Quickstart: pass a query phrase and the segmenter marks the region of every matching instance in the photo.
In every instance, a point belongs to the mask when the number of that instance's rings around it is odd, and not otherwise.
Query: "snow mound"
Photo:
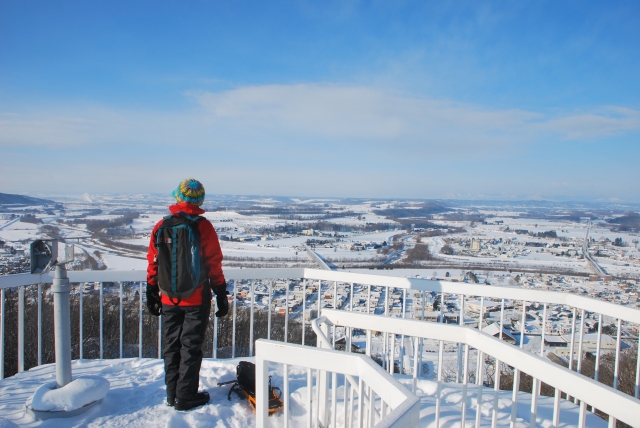
[[[83,376],[78,378],[61,388],[57,388],[57,382],[48,382],[38,388],[32,397],[31,402],[32,409],[38,411],[72,411],[80,408],[95,401],[103,399],[106,395],[110,387],[110,383],[107,379],[97,376]]]

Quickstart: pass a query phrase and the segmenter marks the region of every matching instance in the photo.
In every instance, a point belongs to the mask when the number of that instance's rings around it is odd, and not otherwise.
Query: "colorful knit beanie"
[[[198,181],[192,178],[190,178],[181,182],[177,189],[172,192],[172,195],[178,203],[185,202],[198,206],[203,204],[205,196],[205,190],[202,184]]]

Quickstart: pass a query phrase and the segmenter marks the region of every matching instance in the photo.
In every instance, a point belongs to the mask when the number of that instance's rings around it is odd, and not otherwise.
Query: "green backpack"
[[[158,271],[157,278],[160,290],[172,300],[177,299],[176,305],[184,298],[191,296],[197,287],[206,280],[206,270],[202,268],[200,238],[198,223],[203,217],[197,216],[190,216],[180,212],[180,215],[175,215],[164,217],[163,221],[156,234],[156,247],[158,251],[157,259]]]

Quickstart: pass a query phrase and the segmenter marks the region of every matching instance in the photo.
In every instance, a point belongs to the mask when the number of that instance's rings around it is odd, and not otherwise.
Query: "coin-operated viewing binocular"
[[[50,270],[57,265],[62,265],[74,260],[74,246],[59,242],[54,239],[47,240],[36,240],[31,243],[30,248],[31,274],[46,274]]]

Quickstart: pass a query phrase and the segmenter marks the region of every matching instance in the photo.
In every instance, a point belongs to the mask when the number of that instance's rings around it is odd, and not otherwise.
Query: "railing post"
[[[250,309],[250,325],[249,356],[254,356],[253,349],[254,351],[254,317],[255,295],[255,285],[254,281],[250,281],[251,308]]]
[[[412,381],[412,392],[415,394],[417,386],[418,369],[419,359],[419,337],[414,337],[414,351]],[[441,371],[442,367],[438,365],[439,377],[441,376]]]
[[[18,350],[18,372],[24,371],[24,290],[25,286],[19,286],[18,289]]]
[[[576,325],[576,321],[577,313],[576,308],[573,308],[572,313],[571,333],[571,337],[569,353],[569,364],[568,366],[569,370],[573,370],[573,359],[575,343]]]
[[[256,380],[255,378],[256,386],[256,426],[259,428],[265,427],[268,415],[268,362],[257,355],[256,358]]]
[[[477,372],[476,376],[477,394],[477,405],[475,426],[479,428],[481,423],[482,412],[483,396],[483,381],[484,373],[483,369],[484,355],[482,351],[476,350],[477,354]]]
[[[621,344],[621,334],[622,336],[621,327],[621,319],[618,317],[617,324],[616,350],[615,356],[614,367],[614,379],[613,388],[617,390],[619,381],[619,363]]]
[[[79,359],[83,359],[83,342],[84,344],[83,335],[83,301],[84,287],[86,283],[80,283],[79,286]]]
[[[233,307],[232,330],[232,358],[235,358],[236,354],[236,331],[237,309],[237,288],[236,281],[233,281]]]
[[[492,425],[491,423],[492,428],[496,428],[497,424],[498,414],[499,394],[500,388],[500,367],[501,363],[496,357],[495,360],[494,386],[493,408],[492,413]],[[503,301],[504,304],[504,298]]]
[[[577,372],[581,374],[582,355],[583,347],[584,325],[585,311],[583,308],[581,311],[579,342],[577,361]]]
[[[382,354],[382,368],[388,371],[388,347],[389,337],[387,332],[383,332],[382,335],[383,339]],[[384,303],[385,307],[384,316],[387,317],[387,310],[388,304],[387,306],[388,290],[389,290],[387,286],[385,293],[385,301]]]
[[[481,296],[480,305],[480,312],[478,324],[478,330],[481,331],[482,329],[482,324],[484,308],[484,296]],[[480,376],[481,368],[480,360],[479,357],[481,353],[477,351],[478,358],[477,362],[476,373],[476,380]]]
[[[352,336],[352,328],[345,328],[345,351],[347,352],[351,352]],[[352,282],[350,285],[350,302],[349,307],[350,307],[349,311],[353,313],[353,303],[354,285]]]
[[[321,316],[321,311],[322,307],[321,302],[321,295],[322,281],[320,280],[318,280],[318,295],[317,306],[318,304],[317,313],[317,318],[320,318]]]
[[[468,390],[468,375],[467,377],[469,358],[469,351],[470,349],[468,344],[464,344],[464,362],[463,371],[464,369],[462,380],[463,384],[461,406],[462,404],[461,419],[461,427],[465,427],[466,425],[467,402]]]
[[[119,358],[123,359],[123,349],[124,334],[123,303],[123,283],[121,280],[119,283]]]
[[[638,341],[637,351],[636,362],[637,360],[636,367],[635,388],[635,392],[634,396],[637,400],[640,396],[640,336],[639,334]],[[4,304],[4,298],[3,300],[2,298],[3,302]]]
[[[403,333],[401,336],[401,342],[399,356],[399,368],[400,374],[404,374],[404,365],[405,345],[405,337]],[[406,319],[406,287],[403,291],[402,314],[402,319]]]
[[[585,427],[586,419],[586,403],[583,401],[580,402],[579,415],[579,419],[578,426],[579,428],[583,428]]]
[[[333,304],[333,308],[338,310],[337,305],[337,281],[334,281],[334,287]],[[335,324],[332,328],[332,344],[334,349],[335,349],[336,335],[336,327]],[[369,300],[370,298],[370,292],[369,294]],[[370,291],[370,286],[369,289]]]
[[[544,347],[546,328],[547,309],[547,305],[545,302],[543,310],[543,319],[541,327],[542,328],[541,337],[541,343],[540,356],[543,357],[544,355]]]
[[[306,277],[302,282],[302,318],[301,322],[302,332],[301,344],[304,345],[305,343],[305,323],[306,301]]]
[[[463,358],[462,351],[463,345],[459,343],[457,353],[458,370],[457,379],[457,383],[461,383],[463,372],[462,374],[463,366]],[[459,297],[459,325],[464,327],[464,295],[460,294]],[[466,376],[466,373],[463,374]],[[423,306],[424,308],[424,303]]]
[[[504,297],[501,301],[500,321],[499,325],[500,329],[499,334],[499,339],[501,340],[503,339],[504,319],[505,300]]]
[[[285,330],[284,335],[285,333],[284,342],[288,344],[288,332],[289,310],[289,286],[290,284],[288,280],[284,282],[286,283],[285,288],[285,321],[284,319],[285,325]]]
[[[20,286],[18,289],[18,372],[24,371],[24,286]]]
[[[311,368],[307,368],[307,401],[306,406],[308,410],[307,421],[307,427],[310,428],[312,427],[313,415],[312,401],[313,383],[313,374]]]
[[[318,420],[322,427],[326,427],[328,424],[328,395],[329,373],[325,371],[318,371],[318,401],[319,399],[318,408]],[[328,337],[329,331],[329,325],[323,322],[320,326],[321,330],[325,337]],[[318,340],[317,345],[318,348],[324,348],[322,341]]]
[[[437,383],[436,399],[435,420],[435,426],[438,427],[440,426],[440,413],[442,396],[441,396],[443,377],[443,354],[444,342],[439,340],[438,368]],[[415,381],[415,376],[412,391],[415,395],[416,390]],[[416,339],[416,346],[417,344],[417,337]]]
[[[38,349],[38,366],[42,365],[42,283],[38,283],[37,295],[38,299],[37,298],[38,306],[38,318],[37,323],[38,331],[38,335],[37,339],[38,341],[37,345]]]
[[[331,413],[333,417],[332,420],[332,428],[337,428],[337,373],[332,371],[332,406]],[[375,401],[372,402],[374,395],[373,390],[370,390],[370,421],[372,420],[373,416],[372,412]],[[368,426],[372,427],[374,425],[370,422]]]
[[[365,399],[364,398],[364,383],[362,377],[359,377],[358,394],[358,428],[363,428],[364,414]]]
[[[267,339],[271,341],[271,337],[272,309],[273,304],[272,301],[272,291],[273,281],[269,281],[269,286],[268,290],[269,294],[268,305],[268,315],[267,328],[268,330],[267,335]]]
[[[520,370],[514,369],[513,387],[512,398],[512,403],[511,422],[510,424],[511,428],[515,428],[517,413],[517,408],[518,398],[520,379]],[[522,303],[522,315],[519,347],[523,350],[525,335],[526,313],[526,304],[527,302],[523,300]]]
[[[554,428],[558,428],[559,426],[560,414],[560,406],[561,392],[560,390],[556,388],[555,390],[554,399],[554,407],[553,412],[552,427]]]
[[[103,290],[104,286],[103,282],[99,282],[99,324],[100,329],[99,334],[100,355],[100,359],[103,359],[104,357],[103,336],[104,310]]]
[[[289,428],[289,416],[290,412],[289,399],[289,368],[287,364],[283,364],[283,390],[284,420],[284,428]]]
[[[598,316],[598,331],[597,335],[596,356],[595,365],[594,380],[598,381],[599,377],[600,359],[601,348],[602,326],[603,317],[601,313]]]
[[[530,426],[535,428],[536,424],[537,417],[538,395],[538,391],[540,384],[537,378],[532,378],[532,392],[530,416]]]
[[[5,350],[5,295],[5,288],[0,289],[0,380],[4,379],[4,372]]]
[[[143,308],[142,293],[143,291],[142,286],[142,282],[138,282],[139,303],[138,301],[139,307],[139,358],[143,358]]]
[[[389,364],[389,372],[393,377],[395,366],[395,342],[396,336],[395,332],[390,334],[391,338],[390,349],[389,355],[390,359]]]

